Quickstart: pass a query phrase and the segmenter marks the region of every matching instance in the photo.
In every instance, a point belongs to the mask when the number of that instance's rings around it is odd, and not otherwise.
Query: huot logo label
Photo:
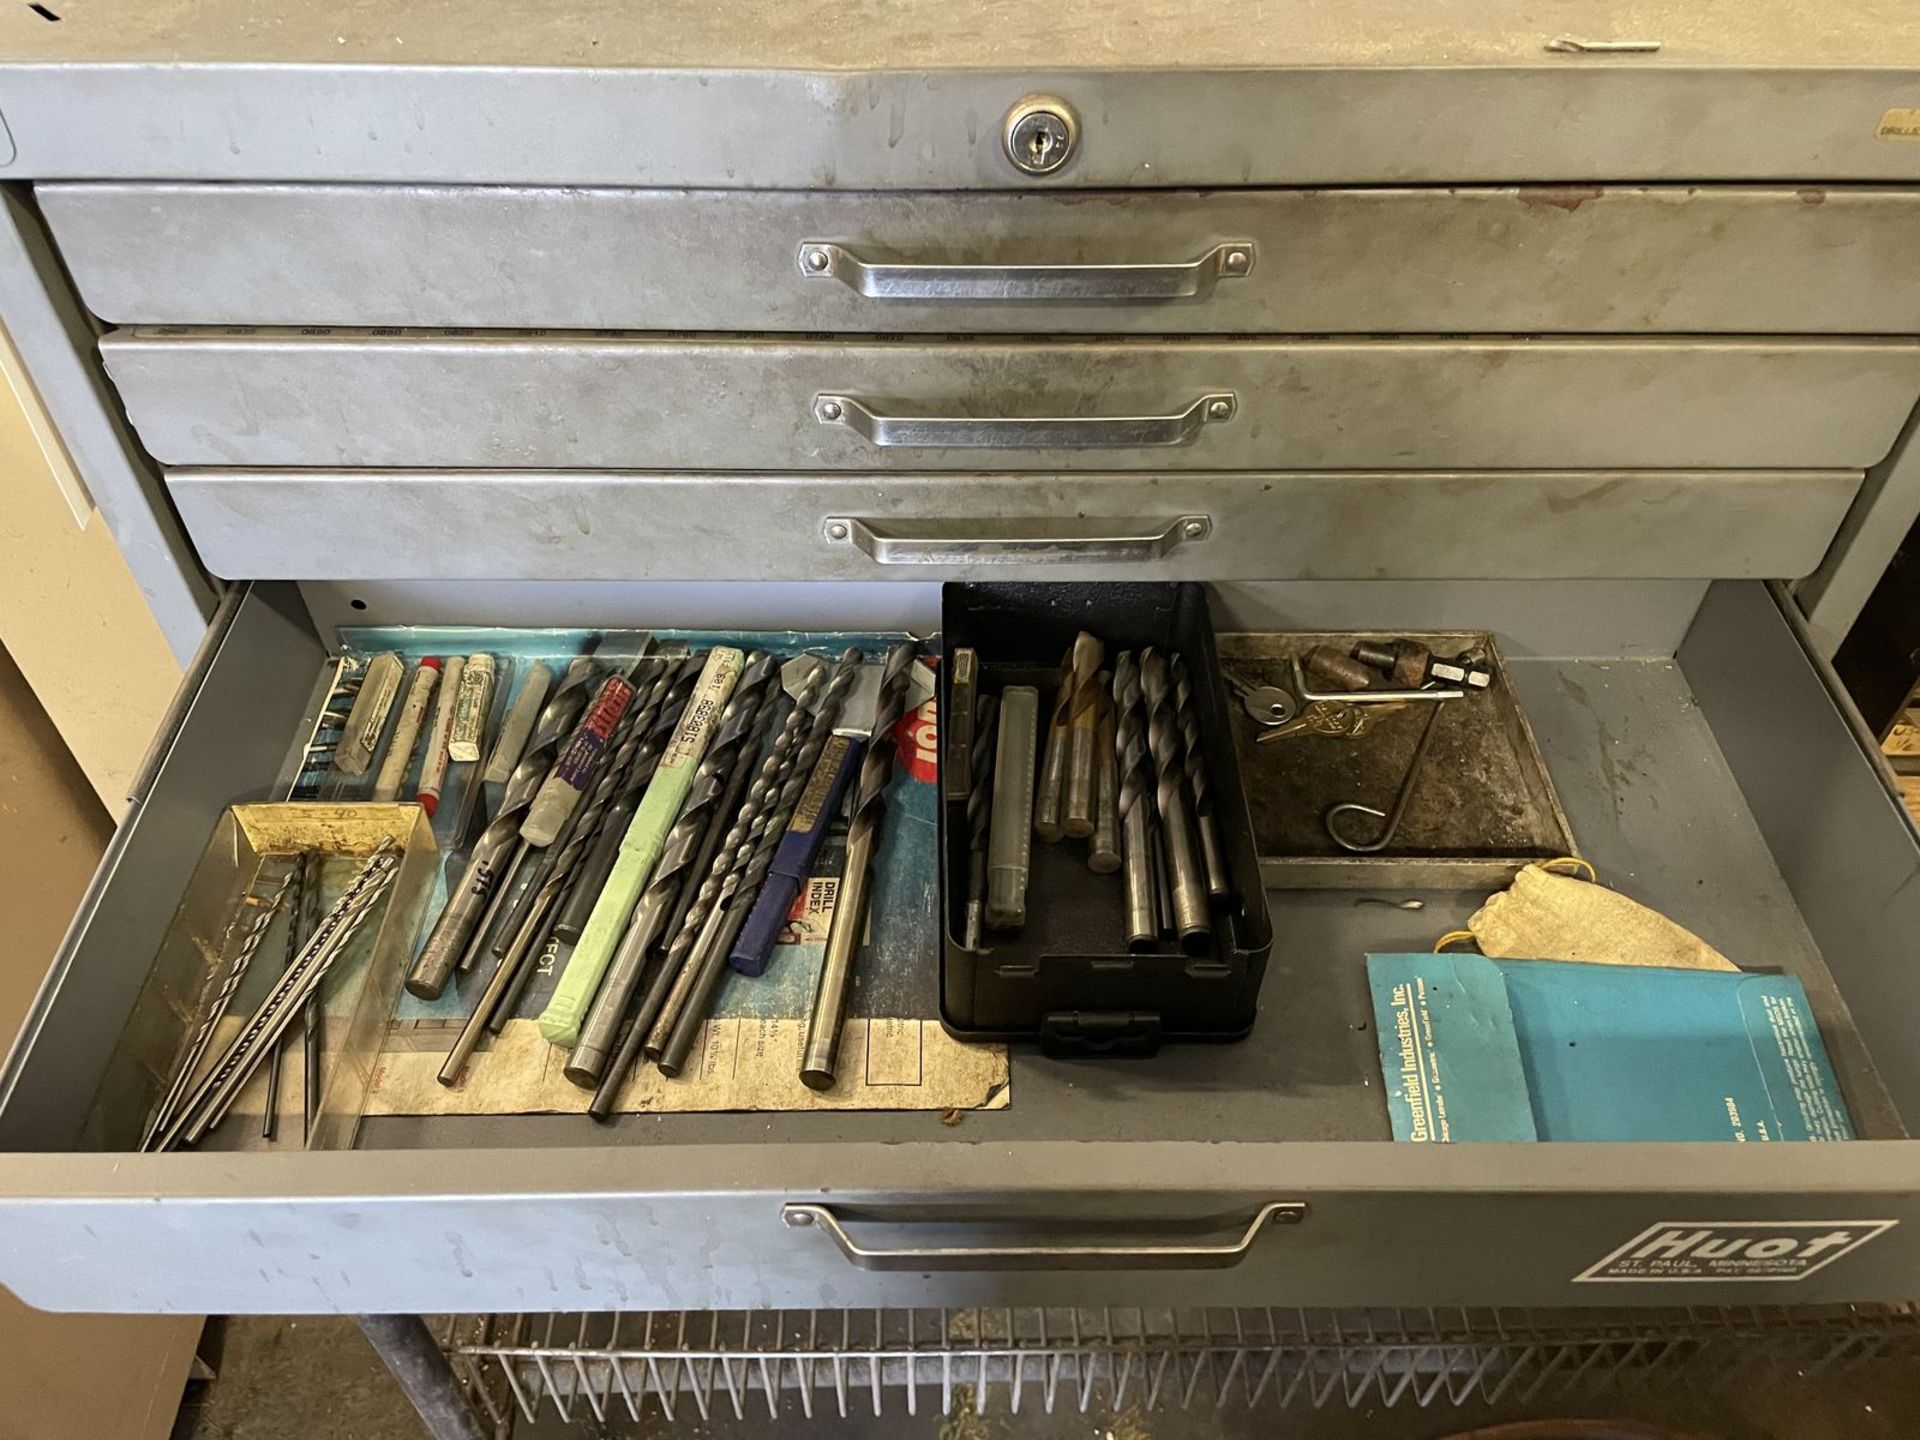
[[[1850,1221],[1658,1222],[1575,1277],[1575,1282],[1668,1282],[1793,1281],[1802,1279],[1872,1240],[1899,1222],[1892,1220],[1856,1220]]]

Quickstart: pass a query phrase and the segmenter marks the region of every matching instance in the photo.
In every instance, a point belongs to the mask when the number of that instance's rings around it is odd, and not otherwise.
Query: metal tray
[[[1231,713],[1263,876],[1271,888],[1380,888],[1459,889],[1503,887],[1525,864],[1578,853],[1575,839],[1493,636],[1471,632],[1399,632],[1448,657],[1472,649],[1486,653],[1495,677],[1489,692],[1447,704],[1404,818],[1389,852],[1364,856],[1343,851],[1327,834],[1322,819],[1330,806],[1350,800],[1390,808],[1427,717],[1419,705],[1393,707],[1359,740],[1308,734],[1257,744],[1264,730],[1235,702]],[[1345,651],[1360,639],[1390,638],[1378,632],[1222,634],[1217,639],[1222,669],[1250,684],[1292,688],[1291,659],[1322,643]]]

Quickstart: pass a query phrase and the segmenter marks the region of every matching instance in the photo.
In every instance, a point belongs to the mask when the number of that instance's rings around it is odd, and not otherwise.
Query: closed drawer
[[[675,469],[1187,469],[1865,467],[1885,455],[1920,392],[1920,345],[1910,341],[1601,340],[888,342],[429,332],[190,330],[163,327],[116,332],[100,341],[108,369],[144,446],[162,463],[180,465]]]
[[[36,193],[88,308],[113,324],[237,324],[832,331],[1357,333],[1570,332],[1898,333],[1920,331],[1920,274],[1910,261],[1920,226],[1920,191],[1869,188],[1789,189],[1631,187],[918,194],[390,186],[45,184]]]
[[[1698,1304],[1909,1299],[1920,1264],[1920,1200],[1901,1116],[1920,1113],[1920,1059],[1908,1042],[1920,1009],[1920,972],[1907,962],[1920,918],[1920,844],[1846,712],[1766,588],[1726,581],[1709,590],[1676,657],[1519,658],[1510,668],[1576,833],[1599,870],[1752,965],[1778,965],[1804,977],[1864,1140],[1842,1145],[1398,1145],[1390,1142],[1358,974],[1364,950],[1420,946],[1464,917],[1479,897],[1433,891],[1418,915],[1322,893],[1270,893],[1278,940],[1257,1032],[1247,1043],[1102,1066],[1015,1056],[1011,1106],[941,1126],[931,1116],[861,1113],[630,1116],[608,1130],[573,1115],[368,1120],[348,1153],[89,1154],[77,1139],[160,934],[221,806],[269,792],[324,651],[290,586],[245,591],[225,611],[0,1084],[0,1282],[44,1307],[101,1310],[408,1313],[575,1308],[1038,1304],[1267,1305]],[[1888,1230],[1792,1282],[1588,1283],[1575,1278],[1656,1223],[1709,1221]],[[1347,589],[1345,620],[1410,628],[1432,604],[1388,585]],[[1273,624],[1299,597],[1249,588],[1216,596],[1225,624]],[[610,624],[647,614],[654,591],[605,587],[571,592],[577,616],[601,598]],[[876,624],[895,614],[901,587],[867,587]],[[1525,618],[1488,589],[1482,613],[1494,629]],[[709,586],[702,615],[725,626],[734,590]],[[1260,1223],[1274,1205],[1305,1205],[1298,1224]],[[1382,1245],[1382,1235],[1446,1235],[1443,1245]],[[792,586],[788,614],[818,605],[817,591]]]
[[[952,473],[890,475],[884,484],[853,475],[575,472],[200,469],[168,472],[167,489],[203,563],[228,578],[371,579],[696,580],[743,574],[782,579],[960,579],[989,564],[1002,576],[1236,579],[1798,577],[1817,566],[1862,482],[1859,471],[1189,473],[1052,475]]]

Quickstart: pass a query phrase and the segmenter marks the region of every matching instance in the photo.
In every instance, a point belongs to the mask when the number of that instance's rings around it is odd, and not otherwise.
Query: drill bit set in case
[[[995,856],[994,866],[1025,861],[1025,912],[1017,928],[989,912],[985,924],[969,924],[970,872],[978,869],[966,787],[941,788],[942,1015],[950,1032],[973,1039],[1037,1040],[1055,1052],[1149,1053],[1165,1040],[1236,1040],[1250,1029],[1273,935],[1218,669],[1206,589],[1199,584],[948,584],[943,593],[942,713],[953,736],[955,660],[969,649],[977,656],[976,692],[999,703],[998,735],[1009,738],[1007,695],[1031,688],[1040,692],[1040,718],[1031,759],[1045,789],[1050,714],[1068,673],[1060,663],[1082,634],[1098,638],[1109,674],[1121,677],[1115,734],[1131,729],[1138,774],[1118,776],[1122,810],[1153,809],[1161,853],[1174,891],[1182,870],[1197,871],[1203,920],[1169,893],[1174,918],[1146,937],[1129,920],[1127,865],[1102,872],[1090,867],[1092,841],[1033,839],[1023,856]],[[1207,884],[1200,836],[1203,817],[1217,834],[1217,881]],[[1024,766],[1021,738],[972,774]],[[1032,804],[992,827],[1001,838],[1032,827]],[[1164,687],[1177,656],[1190,679],[1183,706]],[[1193,802],[1189,770],[1204,773],[1206,815]],[[942,767],[955,765],[955,749],[943,744]],[[997,784],[993,803],[1018,788]]]

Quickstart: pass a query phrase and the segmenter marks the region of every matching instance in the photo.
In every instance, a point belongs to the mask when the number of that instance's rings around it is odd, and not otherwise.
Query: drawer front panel
[[[865,477],[811,475],[215,470],[170,471],[168,489],[204,563],[218,576],[314,579],[709,579],[723,575],[836,580],[977,578],[983,565],[1008,578],[1359,579],[1794,576],[1816,566],[1860,484],[1858,471],[1685,472],[1287,473],[1043,476],[980,474],[899,475],[880,485]]]
[[[1898,333],[1920,331],[1920,271],[1910,262],[1920,223],[1920,191],[1859,189],[1550,188],[919,194],[367,186],[54,184],[38,187],[39,201],[89,309],[114,324],[449,326],[864,332],[1294,333],[1573,332]]]
[[[116,332],[101,341],[108,368],[145,447],[163,464],[340,467],[860,470],[1865,467],[1885,455],[1920,392],[1920,345],[1906,341],[949,342],[933,343],[737,341],[492,332],[478,335],[145,330]]]

